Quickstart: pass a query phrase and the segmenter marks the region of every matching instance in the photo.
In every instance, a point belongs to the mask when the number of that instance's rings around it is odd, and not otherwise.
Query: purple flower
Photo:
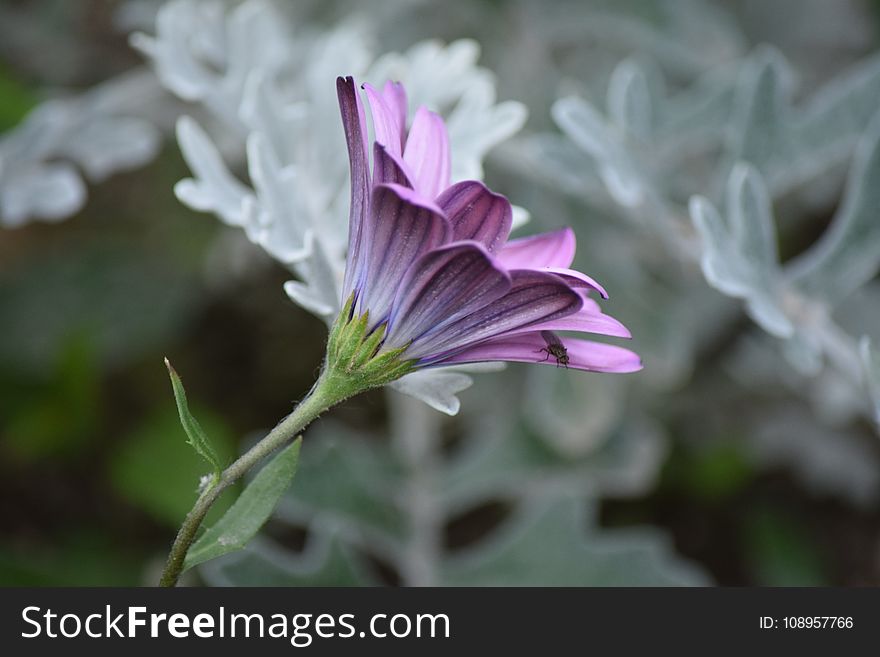
[[[554,331],[576,331],[628,338],[631,334],[620,322],[602,312],[588,292],[608,298],[603,288],[587,275],[569,268],[575,255],[575,235],[569,228],[509,241],[512,215],[510,202],[475,180],[451,184],[449,142],[442,117],[421,107],[407,130],[407,97],[401,84],[388,82],[381,91],[364,84],[376,140],[369,149],[365,112],[352,77],[337,79],[337,89],[350,158],[352,185],[348,258],[342,300],[352,299],[352,317],[368,315],[366,331],[385,330],[379,353],[402,349],[400,358],[412,361],[420,368],[486,361],[521,361],[605,372],[629,372],[641,369],[641,361],[634,352],[613,345],[556,335]]]

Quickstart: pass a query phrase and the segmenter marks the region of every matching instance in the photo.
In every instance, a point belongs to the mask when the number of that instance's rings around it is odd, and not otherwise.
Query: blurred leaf
[[[186,556],[184,569],[188,569],[198,564],[245,547],[250,539],[256,534],[272,513],[279,499],[288,488],[296,473],[302,439],[299,437],[274,457],[256,475],[247,485],[242,493],[216,524],[207,529],[190,548]]]
[[[789,175],[802,170],[805,176],[813,174],[820,163],[825,170],[830,162],[844,160],[849,154],[852,147],[870,125],[880,106],[880,56],[875,54],[862,60],[835,76],[824,86],[811,96],[798,117],[791,123],[792,143],[796,148],[789,161],[790,169]]]
[[[168,262],[128,243],[99,242],[69,244],[62,250],[52,250],[20,260],[15,267],[7,268],[0,279],[0,317],[16,319],[4,323],[4,338],[0,343],[0,367],[14,367],[27,372],[45,373],[51,369],[52,359],[59,351],[60,346],[72,333],[87,333],[92,341],[98,363],[103,367],[128,363],[166,344],[197,310],[195,280],[168,266]]]
[[[759,586],[828,586],[823,559],[814,539],[804,526],[787,513],[766,508],[751,511],[744,529],[752,574]]]
[[[375,583],[353,560],[347,548],[332,535],[321,534],[310,539],[303,554],[292,553],[277,546],[265,539],[257,538],[244,550],[208,562],[199,567],[199,572],[208,584],[215,586],[273,586],[277,587],[310,586],[366,586]]]
[[[611,431],[593,451],[575,458],[562,455],[532,433],[517,427],[504,425],[494,434],[481,441],[474,440],[471,447],[459,454],[446,473],[441,489],[450,509],[461,513],[487,499],[515,499],[545,491],[566,491],[599,497],[605,495],[624,497],[642,493],[650,487],[658,473],[666,448],[664,438],[654,426],[633,419]]]
[[[880,267],[880,223],[877,219],[880,206],[880,114],[878,114],[859,141],[840,208],[822,238],[792,264],[792,276],[796,285],[812,295],[834,304],[874,277]]]
[[[862,61],[837,76],[809,97],[801,107],[792,106],[793,76],[783,56],[775,49],[763,47],[757,50],[742,69],[733,105],[734,111],[728,144],[729,161],[744,160],[750,162],[762,173],[773,196],[777,197],[797,186],[815,178],[846,159],[862,133],[868,128],[880,102],[880,57],[875,56]]]
[[[180,420],[187,437],[187,442],[198,454],[204,458],[213,469],[215,480],[219,477],[222,470],[222,466],[207,436],[195,417],[191,413],[188,407],[185,390],[182,381],[166,357],[165,363],[169,373]]]
[[[446,585],[463,586],[675,586],[708,584],[708,579],[698,568],[677,558],[663,537],[650,529],[599,531],[591,526],[592,514],[579,499],[537,499],[521,510],[493,537],[481,544],[449,559],[444,568],[443,580]]]
[[[832,431],[816,421],[815,410],[806,411],[794,405],[779,404],[761,415],[753,428],[747,432],[747,445],[754,460],[767,470],[783,468],[792,473],[801,484],[814,495],[835,496],[858,508],[869,509],[874,508],[880,495],[880,459],[870,442],[866,442],[863,432],[847,428],[838,428]]]
[[[577,97],[567,97],[556,101],[552,108],[553,117],[560,128],[577,146],[597,160],[600,176],[608,192],[617,203],[624,207],[634,207],[641,204],[646,193],[641,176],[625,148],[612,130],[609,130],[604,117],[593,105]]]
[[[759,48],[746,62],[741,71],[734,101],[734,112],[728,145],[732,162],[743,161],[748,162],[769,179],[772,173],[779,169],[779,161],[785,161],[791,149],[788,139],[788,100],[792,82],[791,73],[783,56],[774,48],[764,46]]]
[[[578,458],[589,454],[599,448],[619,421],[624,408],[625,399],[623,378],[610,378],[595,374],[559,372],[554,368],[532,367],[525,372],[528,386],[525,396],[523,420],[529,427],[563,456]]]
[[[141,576],[145,555],[120,550],[118,543],[103,533],[106,529],[82,529],[52,536],[50,545],[39,545],[21,549],[0,546],[0,582],[5,586],[136,586],[142,584]]]
[[[10,129],[20,122],[24,117],[37,102],[34,96],[28,89],[12,76],[4,66],[0,65],[0,132]]]
[[[3,192],[0,198],[0,227],[19,227],[34,217],[49,222],[57,222],[75,213],[85,204],[87,193],[86,186],[75,167],[65,162],[38,162],[27,168],[14,169],[5,176]]]
[[[671,459],[663,478],[675,485],[683,486],[688,494],[704,501],[719,502],[739,492],[753,479],[755,472],[743,451],[736,443],[721,443],[691,452],[676,460]]]
[[[758,172],[748,164],[740,163],[730,173],[727,190],[727,210],[724,219],[709,201],[702,197],[692,197],[690,204],[690,214],[703,242],[702,269],[708,283],[727,295],[745,300],[747,311],[754,321],[771,334],[780,337],[790,337],[795,329],[780,306],[776,293],[780,283],[775,230],[768,192]]]
[[[352,532],[367,536],[381,542],[392,542],[405,536],[405,525],[394,499],[400,495],[403,476],[384,445],[366,440],[364,435],[356,435],[339,424],[324,420],[310,428],[296,485],[289,490],[279,503],[277,517],[305,526],[328,525],[349,527]]]
[[[706,71],[690,86],[658,104],[657,133],[664,146],[674,147],[680,153],[686,153],[694,146],[706,142],[713,143],[723,139],[730,116],[730,109],[735,89],[736,77],[729,68],[716,69]],[[668,154],[673,157],[677,154],[670,148]]]
[[[79,453],[85,444],[96,437],[100,403],[99,378],[93,344],[86,333],[72,333],[61,346],[53,373],[48,380],[35,381],[29,386],[24,384],[20,375],[7,382],[3,381],[1,390],[5,393],[8,388],[13,388],[0,399],[0,411],[5,420],[2,434],[5,445],[21,458],[31,461],[53,456],[73,456]]]
[[[859,345],[864,374],[871,401],[873,408],[874,420],[878,427],[880,427],[880,358],[872,347],[870,339],[866,336],[863,336]]]
[[[653,100],[647,75],[640,63],[631,57],[621,61],[614,69],[609,82],[607,103],[609,117],[626,133],[641,139],[649,139],[653,130]]]
[[[169,403],[147,418],[120,446],[110,457],[109,472],[113,485],[125,499],[149,513],[159,521],[171,526],[178,526],[195,501],[200,477],[205,474],[204,461],[180,439],[180,424],[176,409]],[[208,410],[196,408],[203,425],[211,435],[221,461],[231,459],[234,453],[232,433],[220,418]],[[225,493],[214,507],[208,518],[216,518],[230,503],[229,493]]]

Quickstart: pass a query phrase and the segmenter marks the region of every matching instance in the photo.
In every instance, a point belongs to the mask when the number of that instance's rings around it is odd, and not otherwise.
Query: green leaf
[[[203,562],[243,548],[269,518],[279,499],[291,483],[297,469],[301,440],[301,436],[282,451],[257,474],[235,502],[218,522],[204,533],[190,548],[185,559],[184,570]]]
[[[165,363],[169,373],[181,423],[188,437],[187,441],[199,455],[203,457],[212,467],[215,477],[215,482],[222,470],[222,466],[216,453],[204,431],[196,419],[189,411],[184,388],[181,380],[167,358],[165,358]]]

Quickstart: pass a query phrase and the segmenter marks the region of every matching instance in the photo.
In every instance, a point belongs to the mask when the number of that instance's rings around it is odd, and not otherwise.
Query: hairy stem
[[[202,492],[180,528],[171,549],[160,580],[160,586],[167,587],[175,586],[182,572],[186,555],[205,517],[222,492],[263,459],[291,440],[323,412],[349,395],[337,385],[333,385],[333,378],[325,373],[302,402],[258,443],[223,471],[218,481]]]

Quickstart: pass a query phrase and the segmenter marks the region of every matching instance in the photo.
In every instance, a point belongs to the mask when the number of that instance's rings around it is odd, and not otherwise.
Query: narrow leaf
[[[215,477],[219,477],[222,470],[222,466],[219,459],[206,434],[196,419],[189,411],[184,387],[179,376],[166,357],[165,364],[168,369],[180,418],[181,423],[187,435],[187,441],[199,455],[205,459],[211,466]]]
[[[282,451],[259,472],[229,509],[216,524],[207,530],[190,548],[185,560],[184,570],[206,561],[243,548],[258,531],[270,516],[278,501],[290,484],[296,472],[301,442],[301,436]]]

